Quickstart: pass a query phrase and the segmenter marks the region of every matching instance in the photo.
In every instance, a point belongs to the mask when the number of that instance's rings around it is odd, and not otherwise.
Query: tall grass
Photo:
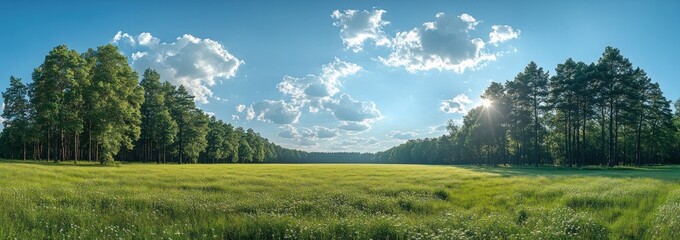
[[[294,165],[275,164],[247,165],[174,165],[126,164],[110,167],[11,161],[0,161],[0,239],[303,239],[622,239],[627,238],[680,239],[680,166],[617,170],[577,170],[557,168],[497,168],[407,165],[316,164]]]

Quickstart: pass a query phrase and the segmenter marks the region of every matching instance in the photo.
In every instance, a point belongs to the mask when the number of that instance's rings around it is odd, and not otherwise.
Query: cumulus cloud
[[[142,32],[137,38],[139,45],[148,46],[155,46],[159,44],[160,42],[159,38],[153,37],[150,33],[146,32]]]
[[[236,106],[236,108],[237,112],[241,113],[242,112],[246,109],[246,106],[242,104],[240,104]]]
[[[133,46],[136,45],[136,42],[132,36],[127,33],[123,33],[120,31],[118,31],[117,34],[115,34],[112,40],[112,42],[117,43],[122,42]]]
[[[356,64],[345,62],[336,58],[333,62],[323,65],[320,74],[316,75],[311,74],[301,78],[286,76],[277,86],[278,90],[283,94],[286,100],[273,101],[269,100],[255,103],[248,107],[239,104],[236,108],[237,112],[247,114],[246,119],[250,120],[255,119],[282,124],[296,123],[301,114],[301,109],[308,108],[310,112],[315,113],[320,111],[329,112],[338,120],[344,122],[359,122],[361,123],[341,124],[342,127],[351,131],[363,131],[370,128],[370,123],[383,117],[373,101],[357,101],[347,94],[338,94],[342,85],[341,79],[358,73],[362,68]],[[313,130],[316,138],[331,138],[337,136],[337,130],[316,126]]]
[[[488,42],[496,46],[500,43],[513,39],[515,39],[519,37],[521,31],[519,30],[515,31],[511,26],[507,25],[496,25],[492,26],[492,31],[489,35],[490,41]]]
[[[281,131],[279,132],[279,136],[286,138],[298,138],[302,137],[307,138],[320,138],[318,139],[327,138],[332,138],[339,135],[337,130],[321,126],[314,126],[312,129],[304,127],[298,128],[290,124],[280,126]]]
[[[479,38],[472,38],[469,33],[479,22],[467,13],[459,16],[452,16],[441,13],[437,13],[435,22],[427,22],[422,25],[411,30],[397,33],[396,37],[392,39],[392,52],[386,58],[380,57],[380,61],[389,66],[402,67],[411,72],[431,70],[448,70],[461,73],[467,69],[474,68],[486,61],[492,61],[496,59],[495,55],[484,52],[485,42]]]
[[[315,139],[307,138],[301,138],[297,140],[297,143],[302,146],[317,146],[318,144],[318,143]]]
[[[297,122],[301,114],[299,108],[282,100],[275,101],[269,100],[265,100],[260,102],[255,103],[247,109],[248,115],[248,120],[252,120],[254,117],[261,121],[268,122],[273,122],[279,124],[288,124]],[[252,111],[252,115],[250,114]]]
[[[315,126],[314,128],[316,137],[321,138],[319,139],[332,138],[337,137],[339,133],[338,132],[336,129],[332,129],[321,126]]]
[[[340,36],[347,49],[350,49],[355,52],[363,51],[364,42],[371,40],[375,45],[380,46],[389,45],[390,40],[386,37],[382,28],[390,23],[388,21],[382,20],[382,16],[386,11],[379,9],[375,9],[371,11],[362,10],[362,11],[352,9],[343,11],[335,10],[331,15],[334,21],[333,25],[340,28]]]
[[[360,132],[370,130],[371,126],[368,122],[360,122],[346,121],[342,121],[338,127],[340,129],[351,132]]]
[[[348,138],[338,143],[338,145],[342,150],[343,148],[341,147],[356,146],[361,146],[374,145],[378,143],[379,141],[374,137],[363,138],[361,137],[351,137],[353,138]]]
[[[295,127],[291,125],[284,125],[280,127],[281,130],[278,135],[279,136],[283,138],[287,138],[291,139],[300,137],[300,136]]]
[[[278,90],[285,95],[290,97],[295,105],[308,105],[311,112],[317,112],[321,107],[321,103],[328,100],[340,91],[341,83],[341,78],[353,75],[360,71],[362,68],[355,64],[342,61],[336,58],[333,62],[323,65],[321,73],[318,75],[311,74],[301,78],[297,78],[289,76],[284,76],[283,80],[277,85]]]
[[[442,133],[448,131],[447,126],[448,128],[448,124],[440,124],[442,125],[430,126],[429,129],[430,129],[428,133],[430,134],[437,133]]]
[[[387,136],[390,138],[398,139],[403,140],[407,140],[415,138],[418,134],[414,132],[407,132],[395,131],[391,131]]]
[[[251,120],[254,119],[255,115],[255,112],[252,107],[249,107],[246,111],[246,118],[247,120]]]
[[[375,103],[371,101],[367,102],[362,102],[355,100],[350,96],[346,94],[342,94],[339,99],[334,99],[326,103],[324,103],[324,107],[329,111],[339,120],[344,121],[359,122],[363,122],[367,120],[378,119],[382,117],[381,113],[377,108]]]
[[[441,111],[447,113],[459,113],[463,114],[467,112],[467,105],[471,104],[473,102],[464,94],[460,94],[458,95],[452,99],[445,100],[441,101],[440,110]]]
[[[176,38],[174,42],[166,43],[146,32],[138,35],[136,41],[130,34],[118,32],[111,41],[131,51],[132,65],[137,71],[141,72],[148,68],[154,69],[160,73],[162,78],[176,85],[180,84],[185,86],[191,95],[195,95],[195,100],[201,103],[206,103],[213,94],[210,88],[218,81],[234,77],[239,67],[243,62],[227,51],[225,46],[218,42],[210,39],[203,39],[187,34]]]
[[[278,135],[283,138],[293,139],[299,144],[305,146],[317,146],[319,139],[329,139],[338,136],[338,131],[334,129],[327,128],[322,126],[314,126],[313,128],[309,128],[303,127],[297,128],[290,124],[280,126],[281,130]]]

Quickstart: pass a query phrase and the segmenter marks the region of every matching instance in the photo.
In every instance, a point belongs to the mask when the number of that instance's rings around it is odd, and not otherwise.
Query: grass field
[[[279,164],[241,165],[175,165],[125,164],[114,166],[81,165],[10,161],[0,161],[0,239],[240,239],[573,239],[680,239],[680,166],[577,170],[562,168],[509,168],[406,165],[318,164],[283,165]]]

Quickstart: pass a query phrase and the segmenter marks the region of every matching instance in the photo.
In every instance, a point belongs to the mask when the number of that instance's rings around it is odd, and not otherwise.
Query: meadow
[[[680,239],[680,166],[667,166],[636,168],[591,169],[453,166],[353,164],[246,164],[184,165],[120,164],[113,166],[102,166],[84,163],[79,165],[13,161],[0,161],[0,239],[575,239]]]

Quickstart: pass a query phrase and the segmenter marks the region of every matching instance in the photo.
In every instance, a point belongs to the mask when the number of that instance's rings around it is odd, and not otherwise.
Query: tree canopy
[[[557,65],[553,75],[532,61],[511,80],[504,83],[492,82],[481,95],[485,103],[472,109],[464,116],[462,126],[449,121],[448,133],[441,137],[413,140],[379,153],[328,153],[299,151],[278,146],[251,129],[234,126],[204,112],[195,105],[194,98],[183,86],[172,86],[154,69],[146,69],[140,78],[116,46],[108,44],[80,54],[64,45],[56,46],[33,72],[31,83],[25,84],[20,78],[10,77],[10,86],[2,93],[5,107],[2,113],[4,129],[0,135],[0,153],[1,157],[59,161],[86,159],[104,164],[117,160],[124,161],[193,163],[332,162],[378,162],[382,163],[559,165],[570,166],[599,165],[605,166],[680,163],[680,100],[674,104],[675,112],[671,111],[671,102],[665,98],[658,83],[652,81],[643,69],[637,68],[615,48],[607,47],[598,61],[589,64],[571,59]]]
[[[680,163],[680,100],[675,103],[676,110],[673,116],[670,101],[665,98],[658,83],[653,82],[642,69],[636,67],[615,48],[607,47],[598,62],[589,64],[568,59],[563,64],[558,64],[552,77],[533,61],[513,79],[504,83],[492,82],[481,96],[488,104],[471,109],[464,118],[462,127],[449,123],[449,134],[438,138],[411,140],[399,146],[376,154],[375,159],[380,162],[465,164],[496,164],[537,165],[542,164],[572,166],[597,165],[609,166],[620,165],[642,165],[672,163]],[[433,155],[441,155],[433,161]]]

